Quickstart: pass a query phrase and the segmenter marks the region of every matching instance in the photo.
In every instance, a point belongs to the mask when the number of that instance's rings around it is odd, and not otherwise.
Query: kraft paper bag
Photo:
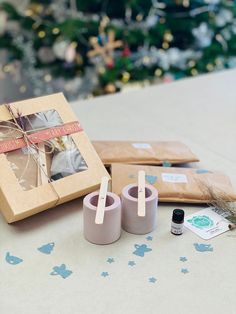
[[[195,203],[208,203],[216,199],[214,197],[223,199],[227,201],[236,201],[236,195],[234,191],[229,178],[224,174],[217,172],[212,172],[204,169],[186,168],[163,167],[153,166],[145,166],[122,164],[112,164],[112,192],[120,194],[124,186],[138,181],[138,170],[144,170],[146,175],[146,183],[153,185],[158,191],[159,202],[172,202]]]
[[[93,141],[92,143],[99,156],[105,165],[108,166],[113,163],[145,164],[154,164],[158,165],[162,164],[166,162],[173,164],[178,164],[182,163],[195,162],[199,161],[198,157],[184,144],[180,142],[176,141],[143,142],[127,141]]]

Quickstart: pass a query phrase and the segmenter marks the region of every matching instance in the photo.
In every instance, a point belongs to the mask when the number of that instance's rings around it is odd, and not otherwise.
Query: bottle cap
[[[175,209],[173,210],[173,214],[172,218],[173,222],[180,223],[182,223],[184,220],[184,210],[180,209]]]

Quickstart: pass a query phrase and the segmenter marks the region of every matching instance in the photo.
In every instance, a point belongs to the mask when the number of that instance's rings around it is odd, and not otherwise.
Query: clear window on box
[[[9,161],[11,167],[23,190],[28,190],[49,182],[61,179],[79,172],[84,171],[88,168],[84,159],[70,135],[54,138],[35,145],[36,146],[30,145],[26,147],[6,153],[7,160]],[[17,123],[20,124],[23,130],[30,134],[61,125],[64,123],[56,110],[48,110],[48,111],[31,114],[27,116],[21,116],[17,117]],[[8,121],[4,122],[0,122],[0,140],[7,140],[22,137],[22,134],[18,131],[14,130],[15,126]]]

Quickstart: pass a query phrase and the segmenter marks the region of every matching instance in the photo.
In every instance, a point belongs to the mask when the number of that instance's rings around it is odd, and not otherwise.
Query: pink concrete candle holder
[[[99,192],[94,192],[89,194],[84,198],[83,203],[84,230],[84,236],[86,240],[95,244],[108,244],[116,241],[120,238],[121,232],[121,203],[120,199],[115,193],[107,192],[106,200],[105,205],[104,219],[102,224],[95,223],[96,214],[98,203],[99,196]]]
[[[121,199],[122,203],[122,228],[126,231],[130,233],[137,234],[144,234],[148,233],[152,231],[156,228],[157,222],[158,191],[154,187],[150,185],[145,185],[145,216],[138,216],[138,184],[131,184],[124,187],[122,191]]]

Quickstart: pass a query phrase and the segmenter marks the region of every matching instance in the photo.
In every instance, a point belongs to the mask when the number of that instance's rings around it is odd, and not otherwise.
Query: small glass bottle
[[[175,235],[181,235],[183,233],[184,219],[184,210],[180,209],[174,209],[173,211],[171,227],[171,233]]]

